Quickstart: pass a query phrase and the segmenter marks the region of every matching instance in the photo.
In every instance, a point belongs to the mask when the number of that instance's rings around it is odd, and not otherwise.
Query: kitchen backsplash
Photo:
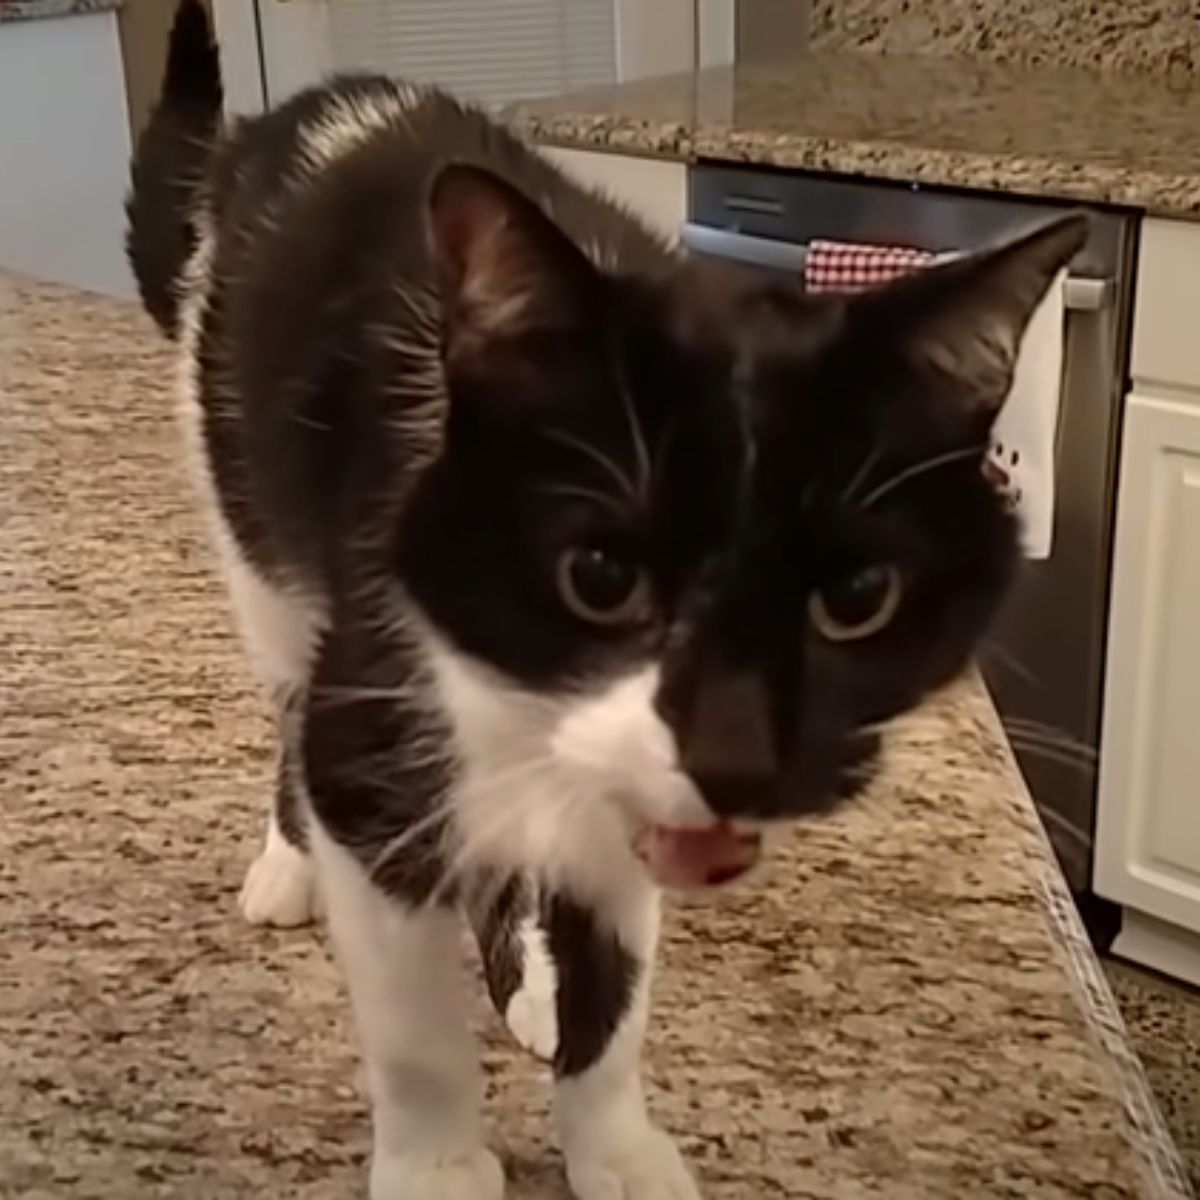
[[[857,50],[906,55],[955,55],[1026,64],[1045,64],[1182,74],[1200,68],[1200,4],[1195,0],[918,0],[812,0],[811,30],[814,48],[829,50]]]

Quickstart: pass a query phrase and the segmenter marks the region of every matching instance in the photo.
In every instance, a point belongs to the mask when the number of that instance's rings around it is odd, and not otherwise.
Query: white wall
[[[113,11],[52,19],[38,19],[0,24],[0,265],[39,277],[117,295],[133,295],[133,282],[123,256],[123,199],[127,184],[130,143],[117,18]]]
[[[684,72],[693,69],[696,46],[696,32],[692,0],[615,0],[618,44],[618,74],[621,82],[651,76]]]

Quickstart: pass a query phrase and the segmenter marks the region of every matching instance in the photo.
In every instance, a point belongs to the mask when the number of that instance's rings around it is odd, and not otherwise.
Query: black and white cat
[[[462,913],[479,935],[492,996],[522,1041],[555,1063],[555,1113],[571,1186],[579,1200],[691,1200],[697,1192],[673,1143],[648,1121],[638,1074],[662,886],[703,887],[737,877],[755,861],[771,824],[827,810],[869,780],[886,722],[959,673],[994,611],[1018,560],[1013,523],[980,473],[990,425],[1006,393],[1024,324],[1050,282],[1083,242],[1083,221],[1069,216],[1007,245],[855,298],[818,297],[687,261],[609,201],[580,188],[482,114],[437,92],[378,79],[335,80],[258,119],[222,125],[218,58],[199,0],[183,0],[173,32],[164,94],[134,161],[128,246],[148,311],[178,344],[182,412],[246,647],[278,710],[282,752],[267,845],[247,877],[241,905],[249,921],[290,925],[309,919],[318,887],[351,990],[374,1108],[373,1200],[495,1200],[503,1190],[502,1168],[485,1146],[458,958]]]

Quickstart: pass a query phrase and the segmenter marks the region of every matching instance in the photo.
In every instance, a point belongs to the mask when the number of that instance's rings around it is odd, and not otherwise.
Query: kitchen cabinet
[[[1200,983],[1200,940],[1186,931],[1200,931],[1200,403],[1134,394],[1128,401],[1120,474],[1097,833],[1096,890],[1126,906],[1126,925],[1116,950]]]
[[[1143,222],[1139,261],[1132,349],[1132,372],[1135,380],[1144,387],[1195,388],[1194,399],[1200,404],[1200,340],[1197,336],[1197,314],[1200,310],[1200,224],[1150,218]]]
[[[648,225],[673,241],[677,240],[687,212],[687,170],[683,163],[617,154],[542,146],[540,151],[580,182],[604,191],[625,205]]]
[[[1095,890],[1124,906],[1124,924],[1113,950],[1147,965],[1200,985],[1200,345],[1195,336],[1194,315],[1200,302],[1200,226],[1154,220],[1144,223],[1132,347],[1134,389],[1127,405],[1120,462],[1101,759]]]

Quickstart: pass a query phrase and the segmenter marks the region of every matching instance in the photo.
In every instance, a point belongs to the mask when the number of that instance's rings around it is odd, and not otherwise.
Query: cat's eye
[[[652,596],[648,576],[643,566],[631,555],[616,548],[597,544],[585,544],[568,548],[559,558],[557,568],[557,585],[564,604],[572,614],[593,624],[611,626],[633,625],[646,621],[652,610]]]
[[[809,596],[808,610],[813,626],[826,639],[833,642],[847,642],[865,639],[881,631],[892,621],[899,607],[903,592],[903,581],[899,570],[892,564],[877,564],[866,567],[822,587]]]

